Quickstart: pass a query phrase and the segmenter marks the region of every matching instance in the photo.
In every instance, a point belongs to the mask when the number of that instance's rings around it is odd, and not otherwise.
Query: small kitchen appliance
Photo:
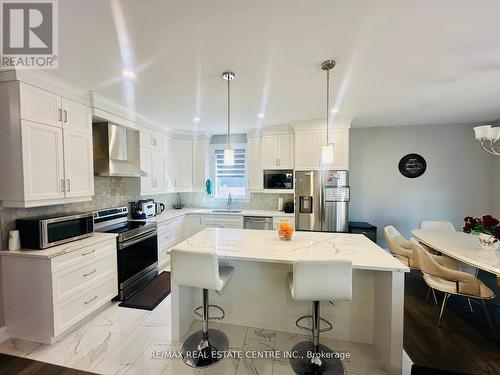
[[[164,204],[160,202],[156,202],[155,205],[155,211],[156,215],[158,215],[162,213],[165,209],[165,204]]]
[[[145,200],[140,200],[137,202],[130,202],[131,206],[132,216],[133,219],[147,219],[155,216],[156,212],[156,207],[155,203],[153,199],[147,199]]]
[[[16,219],[16,228],[19,232],[22,248],[33,249],[43,249],[81,239],[94,235],[93,213],[85,213],[83,214],[68,214],[57,216],[47,216],[30,218]]]

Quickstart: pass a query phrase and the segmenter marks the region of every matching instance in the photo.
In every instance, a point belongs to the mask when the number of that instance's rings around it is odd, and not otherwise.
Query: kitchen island
[[[292,241],[281,241],[276,231],[208,228],[176,245],[174,249],[214,252],[218,255],[220,264],[233,266],[235,270],[232,278],[221,294],[211,293],[210,302],[224,308],[226,315],[224,322],[244,326],[298,333],[294,322],[300,316],[310,314],[311,303],[292,300],[286,275],[292,271],[293,262],[298,259],[326,260],[335,259],[351,260],[353,268],[353,284],[352,301],[336,303],[334,307],[324,302],[320,315],[333,324],[334,330],[321,335],[337,339],[372,344],[390,374],[401,374],[403,333],[404,272],[410,272],[408,268],[363,235],[336,233],[296,232]],[[193,308],[201,304],[201,291],[172,283],[172,339],[179,340],[185,336],[194,318]]]

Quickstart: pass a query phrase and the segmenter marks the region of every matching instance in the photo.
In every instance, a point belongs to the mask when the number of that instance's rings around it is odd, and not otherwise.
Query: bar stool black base
[[[317,353],[318,356],[321,361],[321,366],[312,362],[311,357],[315,350],[313,343],[310,341],[305,341],[297,344],[292,348],[292,353],[296,353],[296,358],[290,358],[290,364],[295,374],[302,375],[344,375],[345,373],[344,367],[342,361],[338,358],[335,357],[335,352],[320,343]]]
[[[183,362],[189,366],[195,368],[201,368],[208,367],[213,365],[223,358],[222,354],[220,352],[228,350],[228,338],[224,333],[218,330],[210,329],[208,331],[208,340],[203,341],[203,333],[201,330],[194,333],[187,338],[184,342],[181,350]]]

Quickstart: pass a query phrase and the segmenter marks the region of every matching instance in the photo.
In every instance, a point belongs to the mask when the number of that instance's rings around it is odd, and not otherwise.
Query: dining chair
[[[484,301],[495,298],[495,294],[483,282],[473,275],[446,267],[438,263],[433,256],[429,253],[412,237],[410,243],[415,255],[416,260],[423,275],[424,280],[430,288],[443,292],[444,296],[437,324],[439,327],[445,310],[447,302],[450,296],[455,295],[462,296],[480,301],[487,319],[489,326],[493,331],[493,325],[491,319]]]
[[[416,262],[414,258],[413,252],[410,241],[404,238],[398,230],[393,226],[386,226],[384,229],[384,237],[390,251],[395,257],[407,266],[413,269],[418,269]]]
[[[420,229],[437,230],[442,230],[455,231],[455,229],[452,223],[448,221],[427,220],[422,220],[419,227]]]

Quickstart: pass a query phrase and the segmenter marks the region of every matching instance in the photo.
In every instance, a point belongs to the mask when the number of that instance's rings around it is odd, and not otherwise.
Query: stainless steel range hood
[[[94,174],[98,176],[108,176],[135,177],[148,176],[145,172],[140,169],[140,144],[139,131],[106,122],[93,123],[94,168]]]

